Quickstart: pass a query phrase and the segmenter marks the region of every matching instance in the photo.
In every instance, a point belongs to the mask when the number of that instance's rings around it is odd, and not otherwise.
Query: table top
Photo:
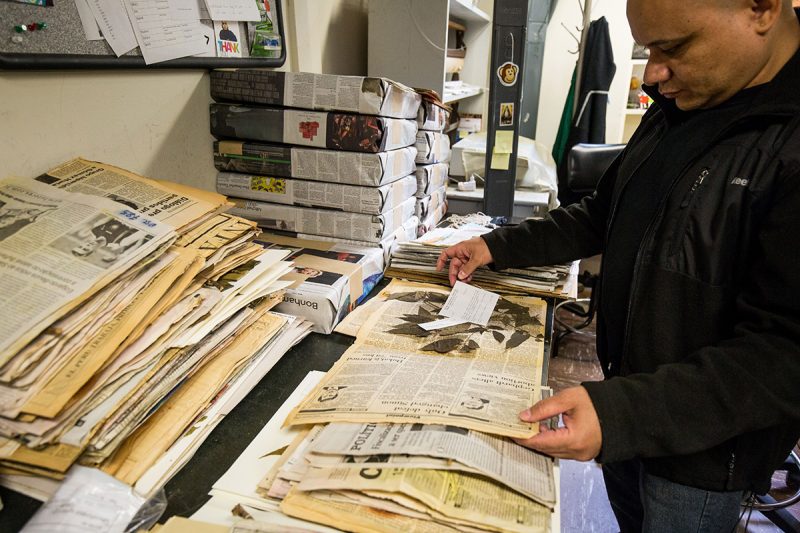
[[[189,517],[210,499],[208,493],[215,482],[223,475],[309,372],[313,370],[327,371],[353,342],[353,338],[336,333],[326,335],[312,333],[282,357],[274,367],[232,411],[217,426],[188,463],[164,488],[168,505],[159,522],[163,523],[171,516]],[[41,502],[0,486],[0,497],[4,507],[0,514],[0,531],[19,531],[40,506]],[[554,300],[548,298],[544,357],[543,379],[546,383],[549,368],[550,344],[553,327]],[[387,284],[389,280],[383,280],[371,293],[376,294]]]

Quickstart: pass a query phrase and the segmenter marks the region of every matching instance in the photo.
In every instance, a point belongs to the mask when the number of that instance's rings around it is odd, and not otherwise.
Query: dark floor
[[[582,532],[601,533],[618,531],[617,524],[607,499],[601,471],[598,463],[561,460],[561,528],[564,533]],[[551,359],[549,372],[550,384],[556,391],[591,380],[602,380],[602,372],[596,356],[594,323],[580,333],[566,336],[560,343],[557,357]],[[781,530],[760,513],[754,510],[749,517],[745,514],[736,531],[740,532],[765,533]],[[796,487],[786,488],[786,475],[776,474],[772,486],[778,488],[776,492],[791,493]],[[580,321],[571,319],[569,313],[559,311],[559,316],[569,323],[576,323]],[[796,519],[800,519],[800,504],[796,504],[790,512]],[[588,292],[580,295],[588,297]]]

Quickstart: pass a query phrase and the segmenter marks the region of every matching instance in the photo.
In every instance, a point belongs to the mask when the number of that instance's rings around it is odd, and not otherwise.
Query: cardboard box
[[[283,302],[276,307],[276,311],[303,317],[313,323],[313,331],[325,334],[330,333],[342,318],[367,296],[383,276],[385,261],[383,251],[377,247],[365,247],[315,240],[295,238],[264,232],[255,241],[269,248],[291,249],[292,253],[287,259],[294,262],[295,271],[283,278],[295,282],[284,294]]]
[[[211,95],[214,100],[285,106],[306,109],[341,111],[397,118],[416,119],[422,97],[414,90],[385,78],[306,73],[281,72],[272,70],[250,69],[219,69],[211,72]]]
[[[429,131],[417,131],[416,140],[417,156],[415,160],[417,164],[429,164],[449,161],[450,155],[450,145],[448,136],[441,133]]]
[[[282,204],[335,209],[347,212],[374,214],[380,214],[389,211],[414,195],[417,188],[417,180],[415,175],[410,175],[388,184],[378,187],[370,187],[311,181],[287,178],[225,172],[217,174],[216,191],[229,196]]]
[[[262,106],[248,106],[236,104],[210,104],[211,133],[219,139],[235,139],[274,142],[320,148],[373,153],[396,149],[414,145],[416,141],[416,121],[410,120],[351,114],[295,110]]]
[[[412,197],[390,211],[379,215],[351,213],[326,209],[291,206],[243,199],[231,198],[235,205],[229,212],[235,215],[255,221],[261,228],[283,230],[292,232],[312,234],[377,243],[395,231],[405,220],[414,215],[416,199]]]
[[[296,147],[276,144],[255,143],[238,141],[214,141],[214,160],[217,170],[257,174],[262,174],[355,185],[378,186],[389,183],[408,175],[415,171],[416,148],[412,146],[395,150],[371,154]]]
[[[417,116],[417,124],[419,130],[442,132],[448,126],[449,116],[449,112],[442,107],[430,101],[423,101],[419,109]]]
[[[428,165],[417,165],[416,170],[417,188],[415,196],[419,198],[430,195],[432,191],[446,186],[448,182],[449,163],[437,163]]]

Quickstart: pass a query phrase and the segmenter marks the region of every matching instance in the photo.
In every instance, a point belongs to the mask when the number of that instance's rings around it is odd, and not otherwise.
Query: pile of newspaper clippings
[[[437,227],[413,241],[399,242],[392,250],[389,267],[386,272],[387,277],[434,283],[449,283],[447,269],[436,271],[437,260],[444,249],[458,243],[490,232],[493,227],[489,222],[489,217],[480,215],[469,215],[465,217],[452,216]],[[577,278],[579,262],[570,264],[538,267],[512,268],[496,271],[486,267],[480,267],[473,274],[472,284],[502,294],[533,294],[561,299],[575,298],[577,294]]]
[[[151,180],[109,165],[76,158],[34,179],[9,178],[0,181],[0,330],[0,484],[34,497],[47,500],[73,463],[97,466],[148,495],[162,486],[191,456],[220,420],[263,376],[288,349],[307,334],[310,326],[302,320],[270,312],[291,282],[279,279],[292,269],[287,250],[267,250],[252,241],[258,233],[255,223],[222,213],[229,205],[224,196],[172,183]]]
[[[545,303],[536,297],[501,296],[485,326],[469,323],[428,331],[420,325],[435,320],[450,292],[442,286],[394,281],[364,307],[348,316],[339,326],[357,334],[356,342],[326,375],[311,373],[211,491],[212,499],[191,519],[263,531],[355,531],[364,532],[451,531],[546,532],[557,528],[557,468],[554,460],[515,443],[510,437],[529,437],[539,429],[518,419],[517,413],[550,392],[542,383]]]

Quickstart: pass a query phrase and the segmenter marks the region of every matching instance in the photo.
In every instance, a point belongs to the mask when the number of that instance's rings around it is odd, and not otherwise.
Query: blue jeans
[[[649,533],[680,533],[684,532],[709,533],[713,532],[728,533],[733,531],[740,517],[740,503],[743,497],[743,491],[719,492],[703,490],[683,485],[646,473],[638,460],[604,464],[602,469],[608,497],[622,533],[644,532]]]

